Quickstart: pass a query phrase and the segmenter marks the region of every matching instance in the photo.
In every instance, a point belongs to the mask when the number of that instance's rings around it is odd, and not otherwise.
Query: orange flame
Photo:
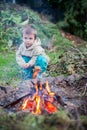
[[[22,110],[26,109],[29,99],[27,98],[26,98],[23,103],[22,106]]]
[[[29,98],[27,98],[23,101],[22,108],[20,109],[24,110],[26,109],[33,110],[34,109],[33,102],[34,101],[30,101]]]
[[[52,92],[51,91],[47,80],[46,83],[46,88],[48,93]]]
[[[45,101],[45,109],[48,113],[52,114],[50,113],[53,113],[57,111],[57,108],[51,103],[47,101]]]
[[[40,105],[41,101],[40,96],[37,96],[36,99],[36,110],[34,114],[41,114],[41,103]]]
[[[55,94],[56,93],[52,92],[51,91],[47,80],[46,82],[46,87],[47,91],[50,96],[54,96]]]
[[[41,83],[39,87],[38,88],[38,83],[35,85],[36,91],[33,95],[32,99],[31,97],[30,99],[29,97],[25,99],[22,105],[22,110],[28,109],[34,114],[41,114],[42,112],[42,108],[43,106],[45,110],[49,113],[53,113],[57,111],[57,107],[56,109],[55,105],[51,104],[54,102],[54,98],[52,97],[56,94],[53,92],[51,92],[48,82],[47,80],[46,83],[46,90],[45,88],[46,92],[46,96],[48,93],[48,99],[46,100],[41,96],[43,95],[40,96],[38,95],[39,89],[43,91],[43,87]],[[45,93],[44,94],[45,96]]]
[[[40,67],[39,66],[35,66],[35,69],[33,75],[34,80],[35,79],[40,71]]]

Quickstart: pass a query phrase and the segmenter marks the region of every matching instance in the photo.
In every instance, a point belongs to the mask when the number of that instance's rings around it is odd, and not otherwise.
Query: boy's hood
[[[23,42],[23,46],[28,50],[31,50],[37,46],[40,46],[41,44],[41,42],[39,38],[37,38],[34,43],[33,45],[28,48],[27,49],[24,43]]]

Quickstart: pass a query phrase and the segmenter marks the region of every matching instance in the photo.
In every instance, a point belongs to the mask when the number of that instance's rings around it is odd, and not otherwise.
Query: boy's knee
[[[40,66],[40,67],[43,72],[46,71],[48,63],[46,59],[43,55],[39,55],[37,58],[35,66]]]

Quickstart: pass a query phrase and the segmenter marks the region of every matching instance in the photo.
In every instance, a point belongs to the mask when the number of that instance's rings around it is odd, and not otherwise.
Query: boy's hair
[[[37,32],[35,28],[31,25],[28,25],[24,27],[22,31],[22,33],[29,34],[33,34],[35,36],[35,40],[37,36]]]

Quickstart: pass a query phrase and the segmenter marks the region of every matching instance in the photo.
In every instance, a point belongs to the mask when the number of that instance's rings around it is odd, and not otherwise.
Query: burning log
[[[49,85],[48,80],[51,83],[49,80],[49,79],[46,78],[45,80],[39,79],[41,80],[34,79],[29,81],[23,82],[22,83],[20,86],[20,87],[13,91],[12,89],[11,92],[6,94],[5,95],[1,100],[0,103],[1,106],[3,106],[3,108],[8,109],[15,112],[16,111],[28,111],[34,114],[41,114],[45,112],[50,114],[53,113],[57,112],[59,108],[60,105],[63,106],[67,105],[64,102],[61,97],[54,92],[53,91],[51,87],[52,87],[50,83]],[[52,81],[55,79],[53,78],[51,81]]]
[[[26,98],[27,99],[24,99],[21,109],[23,110],[28,109],[31,113],[36,114],[41,114],[45,111],[48,111],[46,112],[50,114],[56,112],[57,112],[58,109],[61,102],[62,101],[62,105],[66,105],[65,104],[62,100],[59,100],[61,99],[59,95],[58,97],[54,92],[51,91],[47,80],[46,83],[42,85],[40,82],[37,82],[35,86],[35,93],[34,93]]]

